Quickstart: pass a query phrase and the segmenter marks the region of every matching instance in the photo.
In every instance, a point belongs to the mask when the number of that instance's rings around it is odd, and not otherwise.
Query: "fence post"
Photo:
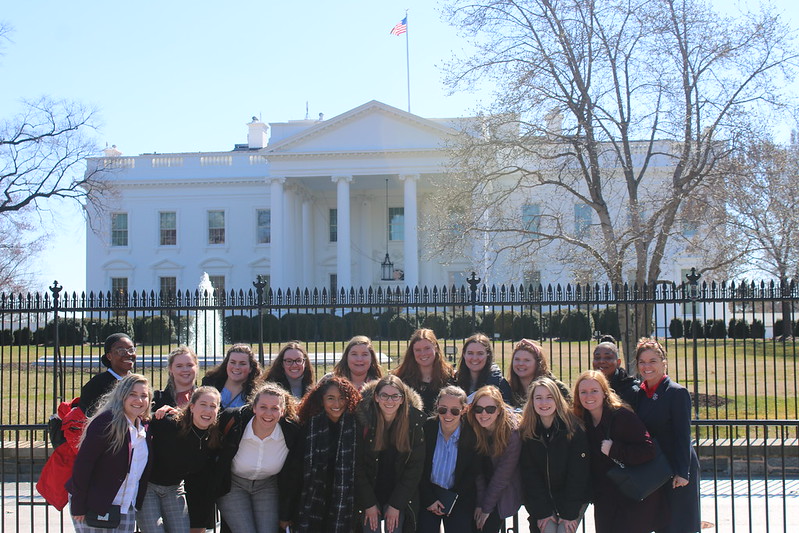
[[[693,351],[693,369],[694,377],[693,381],[694,397],[693,403],[695,412],[695,418],[699,419],[699,403],[698,354],[698,350],[697,346],[698,342],[697,309],[697,300],[699,296],[698,291],[698,281],[701,277],[701,274],[697,272],[695,267],[692,267],[690,273],[686,275],[689,285],[689,297],[692,303],[692,329]]]
[[[253,282],[253,286],[255,287],[257,296],[257,303],[259,323],[258,331],[259,363],[263,368],[265,364],[265,360],[263,346],[263,341],[264,337],[263,332],[263,324],[264,290],[267,284],[262,275],[257,275],[256,281]]]
[[[472,332],[476,332],[476,311],[477,289],[478,285],[481,281],[481,278],[477,277],[476,272],[472,271],[470,277],[466,280],[470,287],[470,300],[472,304]]]
[[[57,279],[49,289],[53,295],[54,329],[53,362],[54,381],[53,402],[52,412],[56,413],[60,398],[58,395],[60,389],[62,395],[65,390],[64,373],[62,366],[63,362],[61,358],[60,349],[59,326],[59,309],[60,293],[64,287],[58,284]]]

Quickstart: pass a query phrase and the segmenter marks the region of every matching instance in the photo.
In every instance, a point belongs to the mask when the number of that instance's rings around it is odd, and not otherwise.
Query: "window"
[[[540,204],[527,204],[522,206],[522,224],[523,230],[533,232],[538,232],[540,228],[541,208]]]
[[[589,205],[582,203],[578,203],[574,205],[575,236],[578,238],[582,238],[586,237],[592,223],[592,210]]]
[[[256,240],[257,244],[267,244],[271,242],[271,211],[268,209],[258,209],[256,212]]]
[[[128,246],[128,213],[113,213],[111,216],[111,246]]]
[[[334,299],[337,295],[338,286],[337,281],[337,274],[329,274],[329,287],[331,299]]]
[[[209,275],[209,280],[214,290],[213,296],[218,299],[224,297],[225,291],[225,275]]]
[[[337,242],[337,209],[334,208],[329,210],[329,242]]]
[[[177,292],[177,288],[176,277],[172,276],[159,277],[160,290],[161,298],[171,298],[175,296]]]
[[[224,211],[218,210],[208,211],[208,244],[225,244],[225,215]]]
[[[396,207],[394,208],[389,208],[388,216],[389,232],[389,240],[394,241],[399,241],[404,240],[404,207]]]
[[[111,277],[111,287],[112,297],[115,299],[119,299],[126,298],[128,293],[128,277]]]
[[[684,219],[681,222],[682,230],[682,234],[684,238],[691,239],[697,235],[698,225],[697,221]]]
[[[523,279],[525,290],[531,287],[536,291],[541,283],[541,270],[526,270],[523,275]]]
[[[176,212],[159,212],[159,224],[160,238],[159,242],[161,246],[173,246],[177,244],[176,239]]]

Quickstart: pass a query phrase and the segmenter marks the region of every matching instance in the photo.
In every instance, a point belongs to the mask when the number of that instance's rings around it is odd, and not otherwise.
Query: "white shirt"
[[[256,436],[252,428],[254,420],[251,419],[245,429],[236,454],[233,460],[231,470],[234,475],[251,480],[259,480],[278,474],[282,468],[288,454],[288,450],[279,422],[275,427],[271,434],[263,439]]]
[[[126,477],[113,500],[113,504],[120,505],[122,514],[127,514],[129,509],[135,506],[139,482],[147,463],[149,454],[146,442],[146,431],[143,424],[139,421],[138,427],[129,420],[130,444],[129,452],[130,462],[130,466]]]

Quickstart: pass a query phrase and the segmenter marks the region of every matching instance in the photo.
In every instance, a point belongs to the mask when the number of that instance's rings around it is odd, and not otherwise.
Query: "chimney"
[[[260,149],[265,147],[268,142],[268,125],[260,121],[257,117],[253,116],[251,122],[247,124],[249,129],[248,134],[248,145],[250,149]]]

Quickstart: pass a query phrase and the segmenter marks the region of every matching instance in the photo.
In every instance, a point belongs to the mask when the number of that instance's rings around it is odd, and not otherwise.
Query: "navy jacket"
[[[476,438],[471,427],[464,419],[461,423],[461,431],[458,443],[458,451],[454,474],[454,485],[452,490],[458,494],[458,501],[470,508],[474,508],[476,504],[476,487],[475,482],[480,462],[480,457],[475,448],[476,444]],[[428,418],[424,425],[426,452],[424,467],[420,485],[420,496],[421,508],[425,509],[431,505],[437,500],[434,490],[434,485],[430,480],[432,469],[433,458],[438,437],[439,423],[438,417]]]

